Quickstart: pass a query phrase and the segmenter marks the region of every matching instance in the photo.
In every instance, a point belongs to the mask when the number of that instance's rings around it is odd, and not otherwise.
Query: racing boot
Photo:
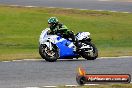
[[[73,43],[75,46],[73,48],[73,52],[77,52],[79,48],[79,46],[78,39],[77,39],[72,31],[67,32],[69,33],[70,38],[71,38]]]
[[[75,46],[73,49],[74,52],[78,52],[80,47],[81,47],[81,45],[78,41],[77,39],[75,42],[73,42]]]

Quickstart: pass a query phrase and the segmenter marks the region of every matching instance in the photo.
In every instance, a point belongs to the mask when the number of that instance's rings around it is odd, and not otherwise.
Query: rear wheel
[[[44,59],[49,62],[55,62],[58,58],[59,56],[58,51],[58,50],[55,46],[52,50],[48,49],[50,48],[46,46],[48,45],[40,45],[39,49],[39,53],[43,59]]]
[[[85,51],[85,49],[82,53],[82,57],[88,60],[95,60],[98,56],[98,51],[96,47],[93,43],[85,41],[87,42],[84,43],[90,46],[90,48],[89,49]]]

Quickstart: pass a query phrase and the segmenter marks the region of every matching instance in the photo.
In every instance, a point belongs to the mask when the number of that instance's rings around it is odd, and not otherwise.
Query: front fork
[[[52,50],[53,48],[52,44],[53,43],[49,42],[49,49]]]
[[[47,46],[49,49],[50,50],[54,49],[53,48],[52,43],[49,41],[42,43]]]

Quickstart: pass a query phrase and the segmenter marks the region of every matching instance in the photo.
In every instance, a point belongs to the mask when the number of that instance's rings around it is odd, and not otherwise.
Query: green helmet
[[[48,19],[48,23],[51,24],[49,23],[56,24],[59,22],[57,18],[56,17],[52,17]]]

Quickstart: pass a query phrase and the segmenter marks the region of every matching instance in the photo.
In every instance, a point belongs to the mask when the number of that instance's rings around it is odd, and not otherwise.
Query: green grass
[[[82,11],[82,10],[69,9],[69,10],[57,8],[30,8],[18,7],[2,6],[1,4],[0,9],[0,60],[10,60],[14,59],[33,58],[41,58],[38,53],[38,42],[39,36],[42,30],[48,26],[47,23],[48,18],[52,16],[55,16],[62,22],[71,30],[72,30],[76,33],[80,31],[89,31],[91,34],[91,36],[99,51],[99,56],[115,56],[128,55],[132,55],[132,14],[130,13],[114,13],[105,11],[101,12],[86,10]]]

